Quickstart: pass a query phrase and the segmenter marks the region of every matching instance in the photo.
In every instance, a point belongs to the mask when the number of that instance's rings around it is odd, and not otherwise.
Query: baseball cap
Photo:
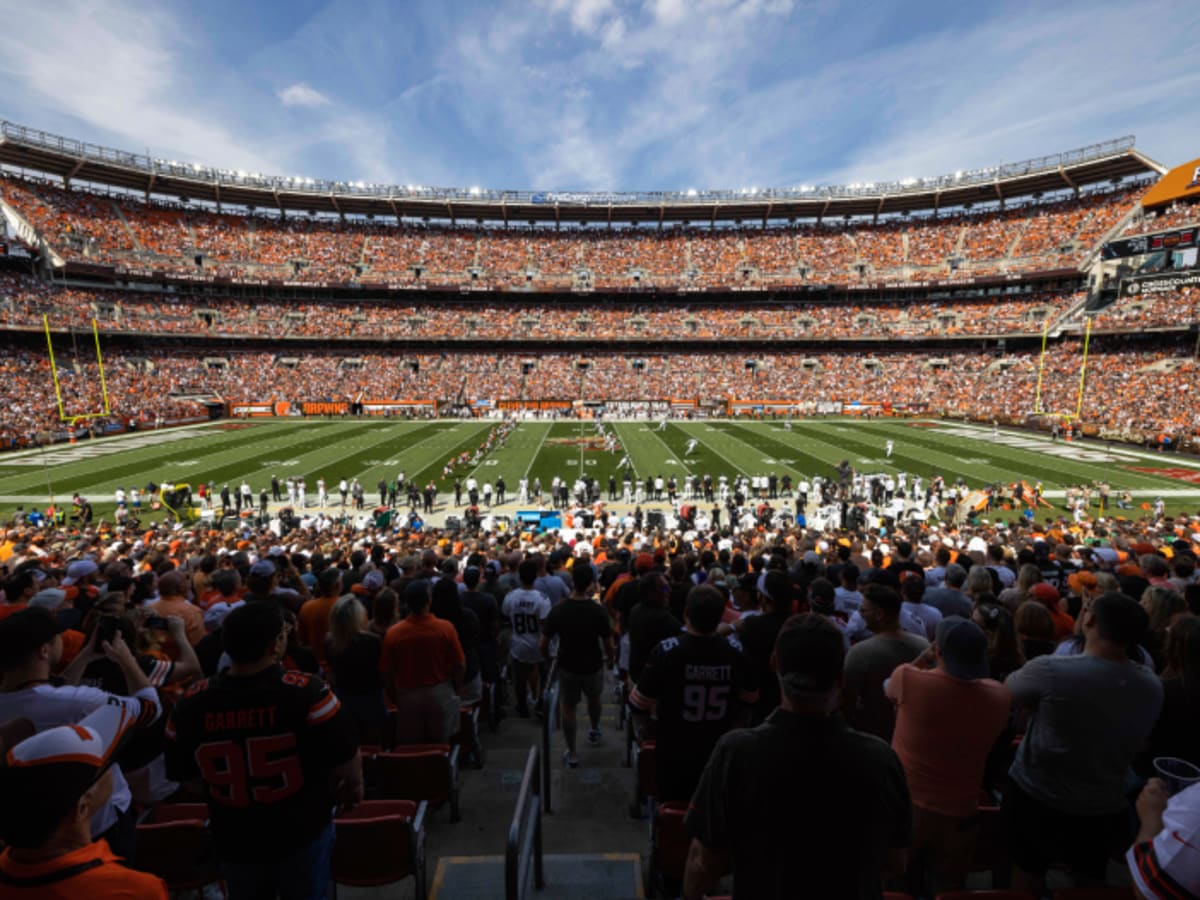
[[[63,584],[68,586],[76,584],[80,580],[98,572],[98,565],[93,561],[88,559],[74,561],[67,567],[66,576],[63,580]]]
[[[971,680],[990,677],[990,666],[987,658],[988,642],[984,631],[973,621],[957,616],[947,616],[939,623],[936,632],[936,643],[941,654],[945,669],[952,677],[963,680]]]
[[[57,609],[65,603],[66,599],[66,592],[60,589],[54,588],[46,588],[33,595],[28,602],[28,606],[32,608],[38,608],[52,611]]]
[[[47,609],[38,607],[31,607],[12,614],[0,621],[0,668],[9,665],[17,665],[23,663],[29,654],[53,640],[62,630],[54,614]]]
[[[786,689],[795,693],[825,693],[839,685],[843,674],[845,650],[842,632],[823,616],[812,614],[791,616],[783,625],[776,640],[774,653],[777,671]]]
[[[757,590],[762,594],[771,599],[774,604],[788,606],[790,611],[790,602],[792,591],[792,586],[790,578],[782,572],[774,571],[764,571],[757,580]]]
[[[1081,594],[1086,590],[1095,590],[1098,586],[1098,580],[1094,574],[1088,571],[1079,571],[1068,576],[1068,584],[1071,590],[1077,594]]]
[[[1056,606],[1059,599],[1059,591],[1052,585],[1045,582],[1041,582],[1032,586],[1029,590],[1029,596],[1033,599],[1037,600],[1048,606]]]
[[[635,560],[635,571],[639,574],[644,574],[650,572],[654,567],[654,557],[649,553],[640,553]]]
[[[0,837],[17,847],[30,847],[40,845],[56,825],[67,815],[78,800],[103,774],[135,729],[137,722],[135,714],[122,705],[105,704],[74,724],[53,727],[20,741],[9,750],[0,769],[0,792],[5,798],[5,812],[0,815]]]
[[[270,577],[276,574],[276,567],[274,563],[269,560],[260,560],[250,568],[249,575],[257,577]]]
[[[376,570],[367,573],[362,580],[362,585],[365,590],[370,591],[379,591],[384,585],[384,577],[382,573]]]

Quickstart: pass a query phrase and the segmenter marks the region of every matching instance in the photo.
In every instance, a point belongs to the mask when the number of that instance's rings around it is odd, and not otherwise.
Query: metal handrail
[[[541,746],[542,750],[541,769],[543,810],[547,814],[553,814],[551,791],[551,755],[550,750],[553,731],[558,727],[558,701],[559,695],[558,662],[556,657],[552,662],[546,677],[546,683],[542,693],[542,704],[543,708]]]
[[[505,867],[505,900],[521,900],[526,894],[530,864],[533,868],[535,887],[539,890],[545,887],[542,841],[542,809],[540,801],[540,781],[539,777],[540,749],[536,745],[530,747],[512,821],[508,832]]]

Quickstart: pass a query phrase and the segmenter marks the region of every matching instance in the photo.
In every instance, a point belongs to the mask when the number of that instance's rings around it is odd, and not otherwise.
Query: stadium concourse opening
[[[46,801],[3,808],[4,885],[131,878],[150,892],[273,889],[355,896],[375,887],[420,897],[713,895],[934,897],[953,888],[1135,885],[1147,897],[1196,893],[1173,835],[1195,835],[1200,516],[1195,192],[1126,139],[922,181],[764,191],[602,194],[413,189],[224,172],[100,147],[0,122],[0,364],[5,415],[0,420],[0,734],[5,795],[37,781]]]

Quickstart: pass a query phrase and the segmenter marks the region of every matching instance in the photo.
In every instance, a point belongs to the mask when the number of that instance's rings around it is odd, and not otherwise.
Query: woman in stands
[[[360,739],[383,726],[386,714],[379,665],[382,643],[380,637],[368,627],[366,611],[361,602],[351,593],[338,599],[331,610],[325,650],[331,684],[338,697],[354,719]]]
[[[434,584],[431,609],[434,615],[453,624],[464,652],[466,669],[459,694],[462,703],[468,705],[478,702],[482,695],[479,654],[480,623],[475,611],[463,608],[459,595],[456,582],[449,578],[444,577]]]

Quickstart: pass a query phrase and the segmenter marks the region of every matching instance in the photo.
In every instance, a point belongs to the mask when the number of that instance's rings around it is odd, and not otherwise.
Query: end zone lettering
[[[345,402],[307,402],[302,404],[302,410],[307,415],[336,415],[348,412],[349,404]]]

